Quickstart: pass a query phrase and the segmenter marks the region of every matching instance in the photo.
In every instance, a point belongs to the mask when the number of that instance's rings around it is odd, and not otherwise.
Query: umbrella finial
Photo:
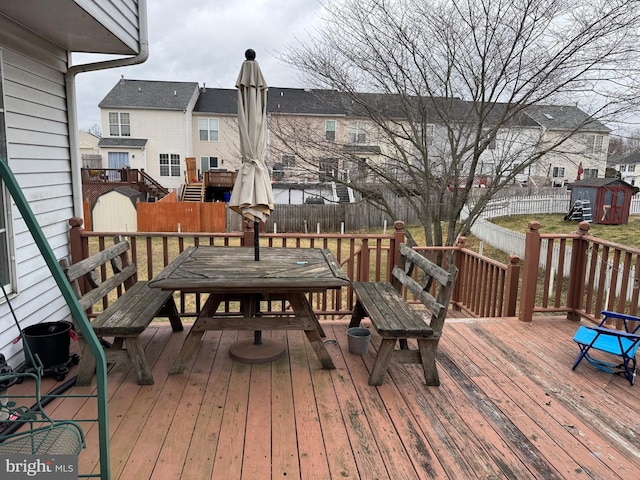
[[[245,52],[245,56],[246,60],[252,61],[255,60],[256,56],[256,54],[254,50],[252,49],[247,49]]]

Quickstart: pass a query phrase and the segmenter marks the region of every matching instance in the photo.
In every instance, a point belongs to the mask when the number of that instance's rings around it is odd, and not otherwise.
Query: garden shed
[[[617,178],[588,178],[571,183],[571,209],[565,219],[570,220],[587,221],[597,224],[609,224],[613,225],[626,224],[628,220],[632,197],[639,189]]]
[[[123,232],[133,232],[137,231],[137,211],[136,207],[137,203],[144,200],[144,195],[140,192],[134,189],[127,187],[112,190],[99,196],[92,210],[92,223],[94,231]]]

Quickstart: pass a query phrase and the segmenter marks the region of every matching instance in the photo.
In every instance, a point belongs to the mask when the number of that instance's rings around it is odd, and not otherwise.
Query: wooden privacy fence
[[[138,231],[169,232],[226,232],[226,204],[221,202],[158,202],[154,203],[138,202],[137,210]]]

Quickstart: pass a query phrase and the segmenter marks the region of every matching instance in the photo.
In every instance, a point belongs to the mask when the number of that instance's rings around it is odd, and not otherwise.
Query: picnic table
[[[349,285],[350,281],[330,251],[326,249],[304,248],[260,248],[260,261],[255,261],[253,247],[229,247],[199,246],[189,248],[184,251],[149,283],[149,287],[188,293],[205,293],[209,295],[193,325],[169,373],[182,373],[189,360],[197,349],[206,330],[303,330],[324,368],[331,369],[335,367],[322,339],[324,334],[306,294],[326,291]],[[290,306],[284,313],[260,312],[260,302],[265,300],[282,300]],[[217,313],[219,306],[229,301],[240,301],[240,314]],[[231,348],[231,356],[241,361],[246,343],[239,342],[237,349]],[[250,358],[249,363],[258,363]]]

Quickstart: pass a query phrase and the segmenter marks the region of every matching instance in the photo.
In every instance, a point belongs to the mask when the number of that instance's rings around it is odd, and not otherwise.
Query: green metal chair
[[[85,354],[92,354],[96,361],[96,391],[85,396],[95,399],[97,407],[97,418],[83,421],[93,421],[97,423],[98,429],[97,435],[100,453],[99,464],[99,473],[88,473],[78,472],[78,476],[84,478],[91,478],[95,477],[105,480],[110,480],[109,436],[107,402],[107,371],[105,355],[102,347],[91,326],[86,314],[80,305],[55,256],[31,209],[5,159],[0,158],[0,177],[4,182],[35,242],[49,270],[69,308],[75,325],[83,336],[89,349],[85,349]],[[84,442],[80,429],[78,439],[73,432],[75,428],[71,420],[58,420],[53,422],[58,427],[48,430],[35,422],[34,427],[43,429],[33,431],[33,435],[29,439],[25,447],[17,437],[7,438],[7,448],[13,444],[22,448],[30,448],[39,442],[41,446],[53,440],[69,442],[73,450],[79,448],[74,442],[79,441],[82,446]]]

